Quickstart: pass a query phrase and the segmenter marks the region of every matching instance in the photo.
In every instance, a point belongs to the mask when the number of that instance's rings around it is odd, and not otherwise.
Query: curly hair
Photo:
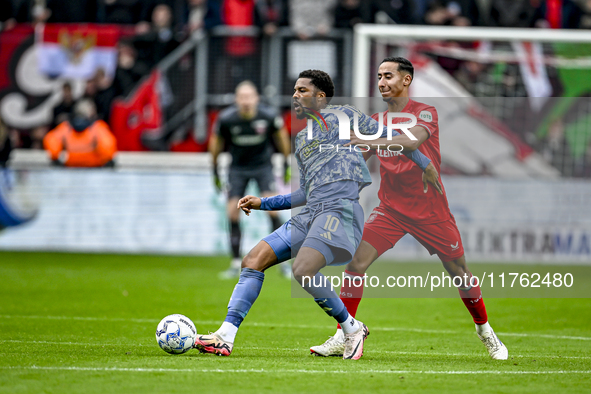
[[[309,78],[314,86],[318,89],[326,94],[327,98],[327,102],[330,102],[330,98],[334,97],[334,84],[330,76],[326,72],[319,70],[305,70],[300,73],[298,78]]]

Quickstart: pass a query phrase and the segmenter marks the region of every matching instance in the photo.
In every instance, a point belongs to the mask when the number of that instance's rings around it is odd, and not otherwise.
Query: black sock
[[[240,258],[240,251],[241,233],[240,229],[239,222],[230,221],[230,226],[231,230],[230,235],[230,241],[232,252],[233,258]]]

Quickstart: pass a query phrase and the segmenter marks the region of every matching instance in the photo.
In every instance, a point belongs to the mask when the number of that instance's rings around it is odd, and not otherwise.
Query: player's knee
[[[365,261],[368,260],[356,254],[351,261],[347,264],[346,269],[348,271],[353,272],[359,274],[364,274],[371,263],[371,261]]]
[[[292,270],[294,278],[301,284],[304,278],[311,278],[315,276],[317,272],[312,272],[315,270],[312,270],[308,267],[300,265],[295,265],[295,263],[292,267]]]
[[[249,253],[243,258],[241,266],[243,268],[248,268],[262,272],[265,268],[263,262],[258,258],[250,253]]]
[[[452,278],[457,277],[462,277],[465,275],[471,276],[465,265],[455,263],[457,262],[455,261],[450,261],[452,262],[443,263],[444,267]]]

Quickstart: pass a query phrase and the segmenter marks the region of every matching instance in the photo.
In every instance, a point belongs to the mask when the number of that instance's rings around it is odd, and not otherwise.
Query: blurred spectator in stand
[[[161,5],[166,5],[170,10],[172,17],[172,22],[171,26],[176,39],[180,41],[181,40],[181,36],[184,30],[186,21],[187,0],[141,0],[141,10],[139,15],[140,21],[136,26],[136,34],[143,34],[149,31],[154,9]],[[217,2],[221,0],[213,0]]]
[[[108,122],[109,120],[111,105],[115,95],[113,84],[113,80],[107,76],[103,68],[99,68],[94,77],[97,90],[94,99],[96,107],[98,119]]]
[[[149,69],[146,64],[137,61],[137,53],[132,43],[126,40],[120,40],[118,44],[118,55],[117,66],[113,83],[114,97],[121,96],[127,96],[141,79],[145,75],[149,74]]]
[[[576,29],[580,27],[583,10],[574,2],[570,0],[548,0],[542,1],[537,10],[535,27],[559,29],[561,28],[568,29]]]
[[[434,25],[472,26],[476,26],[481,25],[480,21],[479,10],[475,0],[432,0],[426,13],[424,19],[427,24]]]
[[[94,103],[88,99],[83,99],[75,104],[73,120],[62,123],[48,133],[43,140],[44,146],[54,164],[72,167],[100,167],[113,165],[113,158],[116,152],[116,141],[107,124],[101,120],[96,120],[96,109]]]
[[[14,15],[17,23],[42,23],[48,20],[52,12],[47,8],[46,4],[46,0],[22,0],[14,5]]]
[[[12,145],[9,133],[9,130],[0,117],[0,167],[5,167],[7,162],[9,158],[10,153],[12,150]]]
[[[370,8],[365,5],[368,3],[362,3],[361,0],[340,0],[338,5],[335,10],[335,27],[340,28],[353,28],[354,25],[358,23],[369,23],[371,19],[370,16]]]
[[[159,4],[153,9],[152,16],[152,22],[149,31],[144,34],[140,34],[134,38],[134,44],[138,52],[138,60],[146,63],[150,69],[153,67],[173,50],[178,46],[178,41],[174,38],[172,13],[170,7],[165,4]]]
[[[14,8],[11,0],[0,0],[0,31],[12,29],[16,24]]]
[[[28,138],[28,143],[26,147],[33,149],[43,149],[43,139],[49,129],[49,127],[45,125],[41,126],[35,127],[30,131]]]
[[[189,33],[200,30],[208,30],[222,23],[221,18],[221,0],[186,0],[185,20]]]
[[[62,100],[57,106],[53,108],[53,116],[51,128],[55,128],[59,124],[70,119],[70,117],[73,111],[74,103],[74,99],[72,91],[72,86],[70,82],[65,82],[62,86]]]
[[[83,97],[91,100],[94,102],[98,89],[95,77],[91,77],[93,78],[90,78],[86,81],[84,90]]]
[[[288,22],[288,6],[284,0],[255,0],[254,17],[254,24],[260,28],[265,35],[270,36],[274,35],[277,31],[279,27],[287,26]]]
[[[46,0],[46,7],[51,12],[47,22],[52,23],[91,23],[97,21],[97,13],[98,9],[97,4],[97,0]]]
[[[476,97],[486,97],[494,95],[493,91],[494,85],[490,80],[492,77],[490,72],[490,66],[485,63],[481,63],[474,61],[466,61],[461,63],[459,69],[454,74],[454,78],[471,94]]]
[[[537,17],[539,5],[541,0],[491,0],[489,16],[488,25],[496,27],[534,27]]]
[[[227,93],[233,89],[237,84],[246,79],[251,80],[258,86],[260,79],[260,63],[257,55],[258,49],[258,40],[253,36],[232,36],[224,39],[224,54],[222,58],[218,58],[221,83],[215,88],[223,90],[221,92]],[[231,28],[246,28],[254,26],[254,0],[224,0],[222,6],[222,20],[225,25]]]
[[[97,21],[101,23],[128,24],[134,24],[139,23],[142,6],[142,0],[98,0],[98,14]]]
[[[432,0],[426,13],[424,19],[426,24],[435,25],[468,26],[475,26],[480,24],[479,10],[475,0]],[[439,65],[451,74],[458,72],[461,68],[463,61],[457,59],[440,56],[436,59]],[[450,47],[472,48],[475,43],[465,42],[456,42],[446,41],[441,44]],[[471,72],[478,68],[476,64],[471,64],[463,71]]]
[[[591,29],[591,0],[579,0],[579,2],[578,3],[582,11],[581,19],[580,28],[587,29]]]
[[[418,22],[415,16],[416,12],[415,8],[420,9],[425,9],[425,0],[372,0],[368,2],[364,1],[364,4],[369,2],[370,8],[370,23],[389,24],[393,23],[398,24],[413,24]]]
[[[289,17],[290,21],[290,26],[301,40],[306,40],[311,37],[316,36],[324,36],[329,33],[334,24],[334,10],[337,4],[337,0],[298,0],[296,1],[290,1]]]

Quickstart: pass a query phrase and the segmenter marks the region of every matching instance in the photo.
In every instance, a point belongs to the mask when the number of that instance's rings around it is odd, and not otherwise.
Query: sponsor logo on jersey
[[[370,216],[368,218],[366,223],[371,223],[376,219],[378,215],[380,215],[384,216],[385,215],[381,212],[374,210]]]
[[[450,244],[451,248],[452,248],[452,251],[454,251],[458,249],[459,247],[459,242],[458,240],[454,246],[454,244]]]
[[[266,131],[268,127],[269,123],[267,120],[263,119],[259,119],[252,122],[251,125],[257,134],[264,134]]]
[[[421,111],[419,115],[419,118],[423,120],[428,122],[432,122],[433,121],[433,117],[430,111]]]
[[[332,240],[332,237],[330,232],[324,232],[326,233],[322,233],[319,235],[329,240]]]
[[[378,157],[387,158],[389,158],[402,155],[402,152],[400,151],[392,151],[380,149],[377,152]]]
[[[232,137],[232,143],[233,141],[234,145],[241,146],[250,146],[262,144],[265,140],[267,136],[261,135],[241,135],[237,136]]]

